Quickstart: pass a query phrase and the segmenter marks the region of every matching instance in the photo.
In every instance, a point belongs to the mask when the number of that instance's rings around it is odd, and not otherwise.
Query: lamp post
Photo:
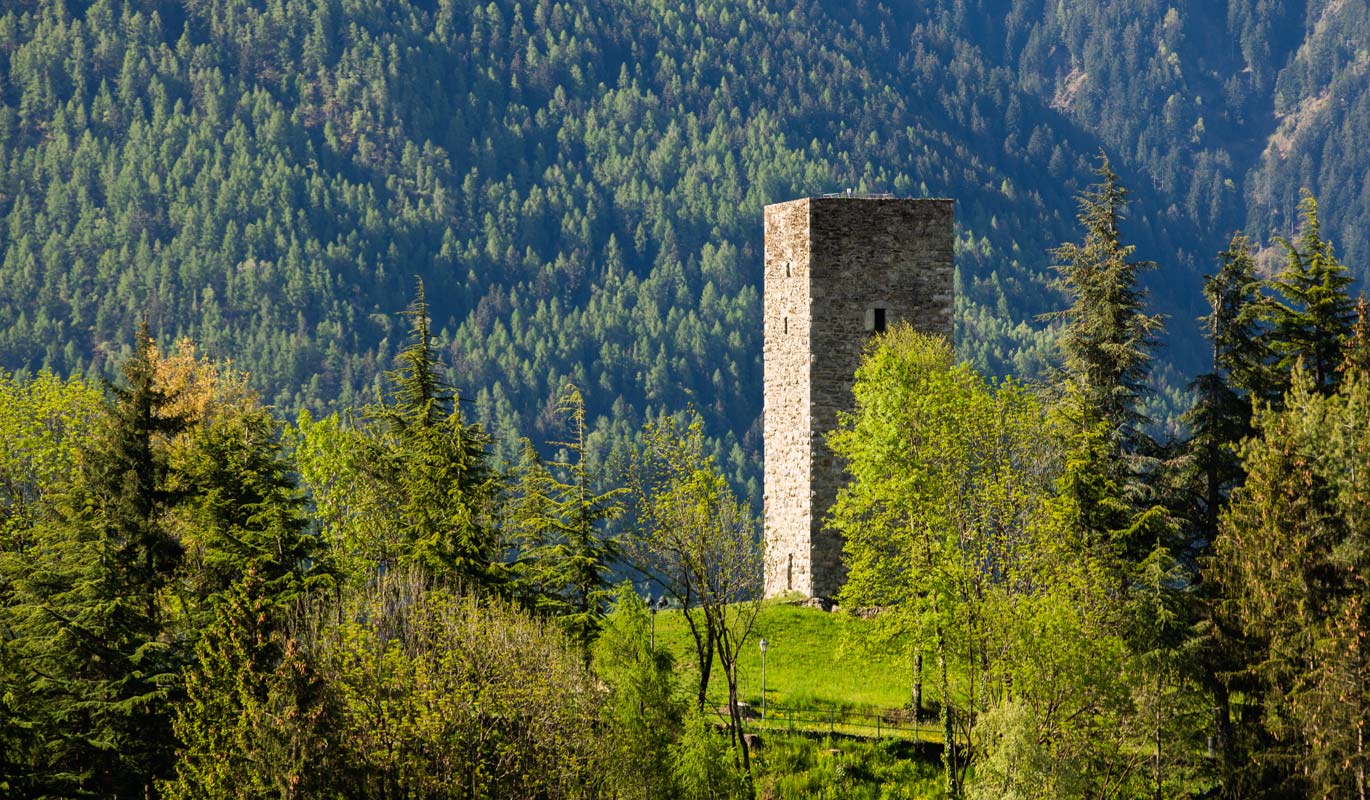
[[[650,613],[651,623],[650,627],[651,631],[651,639],[650,646],[653,653],[655,650],[655,618],[657,611],[657,605],[649,592],[646,598]]]
[[[766,654],[768,646],[767,638],[762,637],[759,641],[762,663],[762,719],[766,720]]]

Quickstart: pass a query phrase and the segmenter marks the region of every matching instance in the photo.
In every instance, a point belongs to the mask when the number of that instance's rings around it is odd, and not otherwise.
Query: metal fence
[[[901,738],[940,743],[942,736],[941,726],[935,717],[925,714],[919,719],[905,709],[870,712],[860,712],[840,708],[816,709],[800,709],[769,705],[764,715],[749,713],[744,721],[744,728],[755,731],[778,730],[806,732],[822,732],[855,736],[881,738]]]

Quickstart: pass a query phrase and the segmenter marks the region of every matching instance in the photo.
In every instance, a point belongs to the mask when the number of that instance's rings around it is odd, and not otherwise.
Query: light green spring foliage
[[[944,797],[938,766],[925,756],[920,758],[916,744],[898,739],[875,740],[838,738],[819,738],[796,736],[766,736],[765,746],[757,756],[757,796],[769,800],[933,800]]]
[[[634,565],[643,570],[681,609],[695,646],[695,663],[700,673],[695,705],[703,710],[715,653],[719,658],[728,685],[733,729],[739,724],[734,703],[737,677],[734,667],[740,650],[748,640],[761,607],[762,561],[761,545],[751,508],[738,498],[713,458],[706,455],[702,420],[692,413],[684,424],[672,417],[663,417],[645,426],[645,444],[632,468],[631,493],[640,535],[626,543]]]
[[[884,624],[948,667],[941,674],[945,734],[1009,771],[994,778],[1000,788],[1056,778],[1031,774],[1034,764],[1051,764],[1054,771],[1099,775],[1126,746],[1116,724],[1129,709],[1129,699],[1121,678],[1125,652],[1118,635],[1116,609],[1101,587],[1099,573],[1070,531],[1074,513],[1054,493],[1061,467],[1049,418],[1033,395],[1010,382],[994,385],[955,363],[946,342],[899,325],[875,341],[856,376],[856,409],[828,440],[847,465],[853,479],[840,495],[830,519],[845,534],[850,576],[841,596],[844,605],[883,607]],[[1037,716],[1031,735],[1046,756],[1038,762],[996,753],[995,747],[1022,747],[1015,734],[978,729],[979,715],[1002,707]],[[948,762],[948,790],[955,794],[966,775],[966,764]],[[972,779],[990,781],[994,767],[981,776],[977,766]]]
[[[0,550],[22,546],[24,535],[49,509],[50,492],[75,470],[78,449],[100,412],[103,398],[98,388],[78,379],[62,379],[47,370],[33,377],[16,376],[0,369]]]
[[[680,737],[687,705],[675,674],[675,660],[665,647],[653,648],[650,615],[645,603],[627,583],[620,587],[613,612],[608,616],[594,649],[594,673],[609,685],[611,693],[602,711],[606,743],[606,789],[619,800],[652,800],[675,796],[675,778],[671,768],[672,748]]]
[[[314,629],[300,636],[309,660],[319,673],[334,714],[327,734],[338,765],[333,786],[369,797],[418,796],[436,798],[576,798],[592,796],[600,778],[602,742],[594,727],[604,695],[573,645],[549,623],[536,620],[501,601],[432,588],[415,570],[390,572],[344,605],[343,613],[320,607]]]
[[[179,707],[173,727],[180,743],[174,778],[158,788],[170,800],[276,797],[285,799],[318,796],[331,772],[322,684],[299,656],[298,643],[283,633],[282,612],[271,589],[253,570],[225,592],[213,620],[196,647],[196,658],[186,675],[186,697]]]
[[[15,605],[12,580],[41,532],[35,527],[52,519],[54,492],[76,469],[79,448],[94,426],[104,404],[99,390],[77,379],[63,380],[46,371],[34,377],[16,376],[0,370],[0,566],[0,620],[8,634],[0,638],[0,777],[0,796],[9,791],[19,794],[37,790],[23,778],[31,765],[30,757],[43,746],[38,724],[43,705],[20,661],[22,643],[16,641],[19,609]]]
[[[363,432],[345,423],[336,413],[315,421],[309,412],[303,411],[288,435],[303,486],[309,494],[312,520],[328,547],[342,579],[350,583],[362,583],[374,574],[377,564],[396,564],[403,546],[395,522],[395,498],[387,493],[383,482],[364,467],[371,447]]]
[[[718,720],[710,710],[692,709],[685,721],[683,736],[672,750],[674,779],[678,787],[680,800],[735,800],[750,797],[747,778],[738,771],[728,740],[718,727]]]

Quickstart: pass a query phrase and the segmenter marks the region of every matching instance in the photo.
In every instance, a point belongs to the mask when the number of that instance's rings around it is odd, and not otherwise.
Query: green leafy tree
[[[715,653],[727,683],[730,739],[743,773],[750,773],[750,754],[743,734],[738,689],[738,656],[752,633],[761,607],[762,569],[761,548],[751,507],[739,500],[711,457],[705,456],[702,423],[696,417],[683,427],[674,417],[663,417],[644,429],[644,446],[633,466],[631,484],[637,536],[627,542],[634,563],[678,605],[690,631],[700,676],[694,706],[703,713]]]
[[[737,800],[750,797],[749,783],[728,756],[729,745],[703,710],[695,708],[687,715],[683,735],[672,751],[674,776],[682,800]]]
[[[673,746],[680,740],[687,705],[678,695],[674,658],[666,648],[652,649],[650,633],[650,613],[644,601],[626,584],[619,589],[617,601],[595,645],[594,672],[609,685],[611,693],[602,711],[606,737],[606,789],[620,800],[646,800],[676,796],[672,770]]]
[[[601,782],[601,738],[594,725],[601,707],[601,688],[585,667],[581,655],[559,630],[496,598],[460,595],[430,585],[415,568],[390,571],[338,608],[316,608],[300,647],[322,681],[332,712],[326,734],[337,768],[325,777],[327,794],[350,797],[515,798],[586,798],[596,796]]]
[[[944,738],[953,745],[944,749],[948,792],[959,795],[968,765],[957,757],[987,702],[983,694],[989,655],[986,597],[994,588],[1032,580],[1026,563],[1029,535],[1045,516],[1055,473],[1053,449],[1039,408],[1025,392],[1009,383],[994,390],[965,367],[955,367],[949,344],[901,325],[875,340],[859,368],[854,389],[856,409],[828,439],[834,451],[845,461],[852,480],[840,493],[830,519],[844,535],[848,577],[839,597],[844,605],[886,608],[884,627],[896,627],[920,649],[928,646],[936,657]]]

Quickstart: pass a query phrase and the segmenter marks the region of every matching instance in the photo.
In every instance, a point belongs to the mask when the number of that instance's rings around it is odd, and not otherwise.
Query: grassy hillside
[[[908,705],[911,688],[911,674],[908,658],[900,653],[866,649],[862,635],[871,623],[853,616],[778,602],[768,602],[763,608],[753,636],[745,648],[739,665],[740,689],[746,702],[761,706],[761,657],[758,643],[761,636],[767,638],[766,673],[767,703],[810,708],[833,706],[856,708],[896,708]],[[688,680],[697,681],[697,670],[693,665],[693,645],[682,614],[678,611],[665,611],[657,614],[657,646],[668,647],[675,654],[682,673],[692,675]],[[726,687],[720,671],[714,671],[709,692],[722,703],[726,698]]]

